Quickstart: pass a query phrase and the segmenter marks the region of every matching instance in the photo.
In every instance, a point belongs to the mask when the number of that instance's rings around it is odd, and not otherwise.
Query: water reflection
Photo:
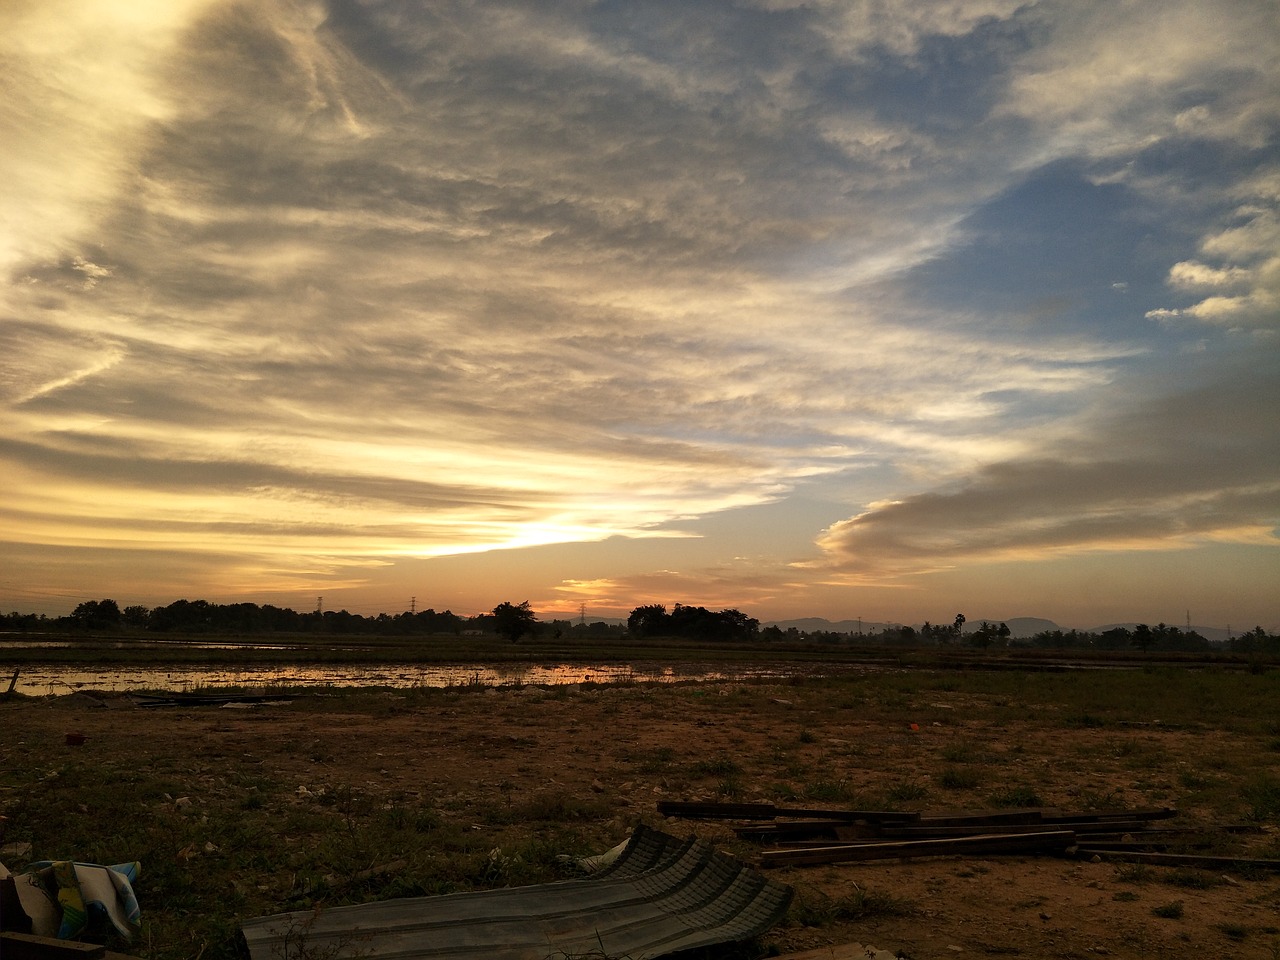
[[[89,690],[128,692],[145,690],[187,692],[208,687],[382,687],[404,689],[419,687],[547,685],[558,686],[583,683],[670,682],[685,680],[740,680],[794,676],[798,667],[783,664],[726,667],[683,664],[678,668],[654,664],[551,664],[441,665],[397,664],[324,666],[264,664],[229,667],[192,666],[87,668],[83,665],[23,667],[15,691],[34,696]]]

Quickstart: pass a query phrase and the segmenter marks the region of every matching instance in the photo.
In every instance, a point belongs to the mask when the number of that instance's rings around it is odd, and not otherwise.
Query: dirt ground
[[[758,851],[723,824],[662,819],[655,810],[658,800],[759,800],[818,808],[894,801],[902,809],[989,809],[988,797],[1006,787],[1027,786],[1044,805],[1065,808],[1179,806],[1183,822],[1204,822],[1188,784],[1213,775],[1239,747],[1236,736],[1209,729],[1070,727],[1029,712],[1015,725],[966,694],[932,690],[914,702],[867,704],[803,687],[705,684],[661,687],[510,688],[420,696],[395,694],[306,699],[272,706],[140,709],[121,697],[102,705],[83,695],[0,704],[0,764],[53,768],[70,757],[82,765],[91,757],[191,771],[193,791],[249,769],[290,787],[301,799],[341,784],[374,798],[393,796],[448,811],[482,836],[499,830],[485,821],[498,804],[539,796],[585,798],[601,813],[591,827],[604,850],[642,822],[682,836],[699,834],[748,861]],[[795,886],[800,904],[828,904],[863,893],[896,905],[848,922],[834,912],[819,926],[790,919],[765,936],[765,945],[783,954],[854,941],[917,960],[949,957],[1275,958],[1280,952],[1280,873],[1213,874],[1194,882],[1184,871],[1052,858],[1012,856],[901,861],[777,869],[769,876]],[[88,734],[84,746],[67,746],[63,735],[74,729]],[[1275,846],[1271,828],[1254,843]],[[941,784],[946,769],[969,771]]]

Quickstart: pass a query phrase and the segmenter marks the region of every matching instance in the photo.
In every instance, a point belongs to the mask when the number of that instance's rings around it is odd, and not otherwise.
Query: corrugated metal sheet
[[[648,960],[680,950],[747,939],[763,932],[783,918],[793,891],[698,840],[682,840],[639,826],[623,854],[601,874],[582,880],[435,897],[415,898],[276,915],[248,921],[242,928],[252,960],[273,960],[308,955],[416,960],[423,958],[493,958],[497,960],[545,960],[564,957],[601,956]]]

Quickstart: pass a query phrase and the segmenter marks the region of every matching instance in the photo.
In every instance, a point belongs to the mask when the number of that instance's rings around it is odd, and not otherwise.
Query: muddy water
[[[482,685],[563,685],[587,682],[608,683],[635,681],[728,680],[786,676],[793,672],[783,665],[734,668],[701,668],[693,663],[677,669],[655,665],[602,664],[542,665],[434,665],[400,664],[319,666],[280,664],[230,666],[121,667],[113,665],[100,667],[40,665],[23,667],[14,690],[32,696],[67,693],[75,690],[191,692],[211,687],[378,687],[401,688]],[[0,691],[7,689],[9,677],[0,678]]]

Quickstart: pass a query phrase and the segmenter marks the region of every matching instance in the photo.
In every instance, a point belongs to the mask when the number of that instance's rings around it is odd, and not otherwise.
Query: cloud
[[[832,526],[819,541],[830,566],[856,576],[897,576],[937,570],[974,560],[1037,559],[1101,550],[1174,549],[1211,541],[1277,545],[1276,527],[1280,517],[1280,485],[1273,472],[1280,446],[1269,424],[1280,404],[1275,380],[1240,382],[1221,369],[1208,386],[1147,398],[1126,412],[1103,415],[1079,439],[1042,450],[1038,455],[994,462],[954,485],[897,500],[871,504],[865,512]]]
[[[58,257],[80,238],[94,233],[100,219],[131,181],[151,123],[175,114],[176,106],[158,82],[157,72],[174,52],[183,26],[207,4],[201,0],[120,4],[53,1],[6,4],[0,14],[0,56],[6,67],[0,78],[0,125],[5,131],[5,149],[0,157],[0,181],[6,185],[0,196],[0,273],[6,274],[29,259]]]
[[[1181,261],[1169,269],[1169,284],[1175,288],[1192,290],[1206,288],[1214,289],[1233,288],[1246,284],[1250,277],[1250,271],[1240,267],[1215,268],[1196,261]]]
[[[1212,233],[1200,240],[1199,247],[1204,255],[1218,258],[1222,264],[1217,266],[1195,260],[1181,261],[1170,267],[1168,285],[1178,292],[1209,295],[1184,307],[1175,308],[1161,307],[1147,312],[1148,318],[1167,323],[1182,318],[1237,329],[1275,329],[1280,323],[1280,255],[1275,254],[1280,247],[1280,197],[1267,180],[1249,185],[1257,192],[1247,197],[1248,202],[1231,212],[1236,225]]]

